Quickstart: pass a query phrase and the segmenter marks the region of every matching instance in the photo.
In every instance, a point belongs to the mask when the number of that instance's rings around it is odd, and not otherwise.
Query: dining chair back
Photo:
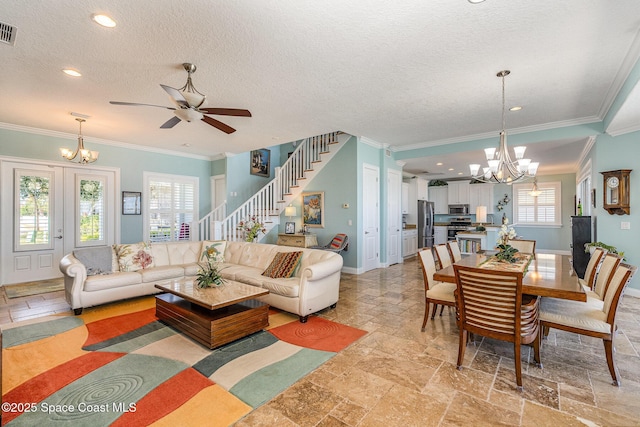
[[[436,271],[435,262],[431,248],[425,248],[418,253],[422,268],[425,293],[425,310],[423,324],[421,329],[424,333],[427,324],[430,304],[434,304],[431,318],[434,319],[438,305],[454,307],[455,301],[454,292],[457,286],[453,283],[434,281],[433,276]]]
[[[514,239],[509,241],[509,245],[515,248],[520,252],[526,254],[535,254],[536,240]]]
[[[596,248],[591,254],[589,261],[586,268],[584,278],[579,279],[580,283],[588,290],[593,290],[595,283],[595,279],[599,268],[604,256],[607,251],[601,248]]]
[[[604,300],[607,286],[616,270],[622,259],[620,256],[608,252],[604,257],[597,274],[595,281],[595,287],[594,291],[597,298]]]
[[[440,244],[435,246],[436,255],[441,269],[445,268],[451,265],[452,263],[447,244]]]
[[[457,302],[459,329],[459,348],[457,366],[461,370],[466,345],[468,332],[478,335],[514,343],[514,357],[517,389],[522,390],[521,359],[521,344],[533,344],[535,362],[540,365],[538,332],[539,328],[539,297],[527,296],[523,297],[522,292],[523,272],[491,270],[454,264],[457,287]]]
[[[588,303],[550,298],[544,298],[541,305],[540,316],[540,323],[543,328],[543,335],[547,336],[550,328],[558,329],[579,334],[602,339],[604,346],[607,363],[614,385],[620,386],[620,376],[615,362],[613,340],[616,330],[616,314],[626,286],[638,268],[621,262],[610,277],[604,297],[604,302],[601,306]]]
[[[457,240],[452,240],[447,242],[450,257],[452,261],[452,263],[454,263],[458,261],[462,258],[459,245],[458,244]]]

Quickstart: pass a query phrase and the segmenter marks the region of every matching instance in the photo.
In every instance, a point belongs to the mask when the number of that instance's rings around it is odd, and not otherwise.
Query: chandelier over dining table
[[[481,164],[470,164],[469,167],[472,178],[478,181],[490,183],[505,183],[509,184],[535,177],[540,162],[533,162],[528,158],[524,158],[526,146],[518,146],[513,148],[515,157],[514,161],[508,151],[505,116],[506,112],[505,99],[505,77],[510,74],[510,70],[504,70],[497,73],[497,77],[502,78],[502,129],[500,133],[500,140],[498,150],[494,147],[484,149],[488,166],[482,168],[480,172]]]

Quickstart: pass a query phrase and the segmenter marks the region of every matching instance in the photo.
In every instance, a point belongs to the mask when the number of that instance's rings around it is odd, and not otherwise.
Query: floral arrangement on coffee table
[[[225,283],[225,279],[221,275],[221,269],[219,265],[219,253],[212,244],[211,246],[205,248],[201,256],[200,261],[204,260],[204,264],[197,263],[200,267],[196,275],[195,283],[199,288],[216,287],[223,285]]]
[[[257,220],[256,216],[251,216],[249,219],[243,220],[238,223],[237,228],[239,230],[244,234],[244,239],[248,242],[252,242],[258,237],[260,233],[266,233],[266,229],[263,223]]]
[[[501,227],[500,231],[498,233],[499,238],[497,242],[497,247],[499,251],[495,256],[498,260],[510,263],[514,263],[520,258],[517,256],[518,250],[510,245],[508,240],[516,238],[517,234],[514,228],[508,226],[508,219]]]

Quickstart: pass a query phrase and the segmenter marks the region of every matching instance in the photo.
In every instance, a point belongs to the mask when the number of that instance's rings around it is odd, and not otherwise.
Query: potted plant
[[[214,287],[220,286],[225,283],[225,279],[221,276],[219,264],[219,253],[212,244],[211,246],[207,247],[203,253],[200,260],[205,260],[204,265],[199,263],[200,267],[196,275],[195,283],[199,288]]]
[[[624,252],[619,252],[615,246],[613,246],[606,244],[602,242],[591,242],[589,243],[585,243],[584,248],[585,246],[585,252],[593,253],[593,250],[598,247],[604,249],[609,253],[617,254],[618,255],[624,258]]]

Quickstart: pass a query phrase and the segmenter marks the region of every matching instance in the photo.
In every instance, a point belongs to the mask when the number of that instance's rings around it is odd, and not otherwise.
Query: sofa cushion
[[[283,247],[274,245],[255,243],[254,244],[248,243],[244,243],[242,250],[241,255],[237,261],[225,260],[235,264],[253,267],[263,270],[269,266],[275,255]]]
[[[263,276],[262,287],[275,294],[287,297],[293,297],[291,298],[299,297],[299,284],[300,280],[296,278],[274,279],[264,278]]]
[[[181,266],[161,266],[139,271],[142,276],[142,281],[145,283],[154,282],[169,279],[178,278],[182,278],[184,275],[184,268]]]
[[[190,263],[192,264],[182,264],[181,267],[183,267],[185,276],[195,276],[201,268],[200,264],[194,263]]]
[[[113,245],[118,258],[119,268],[121,272],[133,272],[142,269],[149,268],[154,266],[153,259],[150,248],[150,246],[143,242],[139,242],[141,243]]]
[[[200,241],[181,242],[167,243],[166,244],[169,257],[170,265],[176,265],[196,263],[200,260],[202,245]]]
[[[113,249],[109,246],[101,246],[99,247],[90,247],[77,249],[73,251],[73,255],[85,266],[88,276],[99,274],[107,274],[112,272],[112,257]]]
[[[84,291],[91,292],[139,284],[142,283],[142,276],[137,272],[116,272],[109,275],[98,275],[87,277],[84,284]]]
[[[236,276],[238,273],[242,273],[248,270],[246,266],[235,265],[227,263],[223,263],[219,265],[220,271],[223,278],[230,280],[236,280]]]
[[[293,276],[300,263],[303,252],[301,251],[297,251],[293,252],[281,252],[277,253],[269,266],[261,275],[273,278],[289,278]]]
[[[216,241],[202,241],[202,253],[200,257],[200,261],[205,261],[204,254],[205,256],[205,252],[208,252],[211,259],[216,262],[224,262],[224,257],[227,241],[223,240]]]
[[[254,286],[262,288],[262,283],[265,277],[261,275],[262,271],[259,269],[244,267],[242,271],[236,273],[234,280],[240,282]]]

